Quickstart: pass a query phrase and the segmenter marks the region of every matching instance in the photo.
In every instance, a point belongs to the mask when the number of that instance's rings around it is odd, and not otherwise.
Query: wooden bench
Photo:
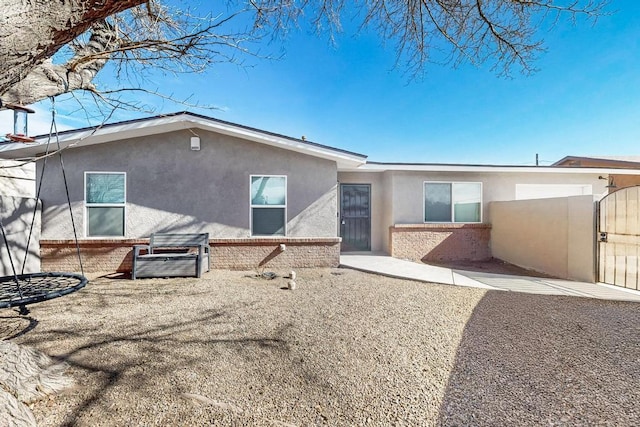
[[[209,233],[181,234],[154,233],[150,237],[150,245],[134,245],[132,275],[132,279],[147,277],[181,277],[190,276],[201,277],[202,273],[210,270],[210,256]]]

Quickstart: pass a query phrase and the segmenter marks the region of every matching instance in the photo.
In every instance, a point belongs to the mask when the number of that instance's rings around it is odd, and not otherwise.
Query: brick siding
[[[398,224],[389,228],[389,253],[396,258],[427,262],[432,261],[451,261],[468,260],[479,261],[491,258],[491,251],[489,246],[491,225],[487,224]]]
[[[340,238],[294,238],[290,239],[211,239],[212,263],[213,268],[230,269],[252,269],[266,267],[274,268],[327,267],[338,267],[340,260]],[[281,252],[280,247],[281,242],[286,245],[286,249]]]
[[[328,267],[338,267],[340,259],[340,238],[298,238],[262,239],[211,239],[211,269],[251,269],[274,268]],[[149,244],[148,240],[122,240],[101,239],[97,240],[83,240],[79,242],[83,265],[85,272],[130,272],[132,265],[132,246],[136,244]],[[42,271],[62,271],[75,272],[80,271],[74,240],[40,240],[40,249],[42,264]],[[280,250],[280,244],[285,244],[285,251]]]

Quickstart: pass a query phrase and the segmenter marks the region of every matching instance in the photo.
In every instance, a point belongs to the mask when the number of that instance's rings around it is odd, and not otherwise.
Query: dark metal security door
[[[622,189],[608,195],[599,202],[598,217],[598,281],[632,289],[640,289],[640,265],[639,261],[640,255],[640,186],[636,186]]]
[[[371,250],[371,241],[370,237],[371,231],[370,208],[370,184],[342,184],[340,187],[341,212],[340,223],[340,235],[342,238],[341,251],[367,251]]]

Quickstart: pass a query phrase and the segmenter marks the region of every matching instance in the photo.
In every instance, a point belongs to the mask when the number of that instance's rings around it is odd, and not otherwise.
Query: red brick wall
[[[430,261],[485,260],[491,258],[491,251],[489,247],[491,224],[397,224],[389,229],[389,252],[393,257],[426,262]]]
[[[327,267],[338,267],[340,257],[340,238],[283,238],[279,239],[211,239],[211,268],[216,269],[250,269],[273,268]],[[148,240],[117,240],[102,239],[98,240],[83,240],[79,242],[83,265],[85,272],[130,272],[132,264],[132,245],[137,244],[148,244]],[[40,249],[42,264],[42,271],[62,271],[75,272],[80,271],[74,240],[40,240]],[[285,251],[280,250],[280,243],[286,244]]]
[[[148,244],[148,240],[119,240],[102,239],[98,240],[85,240],[79,241],[80,251],[85,272],[130,272],[132,263],[132,245],[137,244]],[[40,240],[41,271],[55,271],[76,272],[80,271],[75,244],[74,240]]]
[[[281,268],[320,267],[337,267],[340,262],[340,238],[291,238],[282,240],[264,239],[211,239],[212,263],[213,268],[230,269]],[[286,245],[285,251],[280,251],[280,242]]]

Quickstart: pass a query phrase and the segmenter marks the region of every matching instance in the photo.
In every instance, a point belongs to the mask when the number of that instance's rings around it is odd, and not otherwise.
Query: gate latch
[[[599,241],[602,242],[607,242],[608,237],[608,233],[606,232],[600,232],[599,235]]]

